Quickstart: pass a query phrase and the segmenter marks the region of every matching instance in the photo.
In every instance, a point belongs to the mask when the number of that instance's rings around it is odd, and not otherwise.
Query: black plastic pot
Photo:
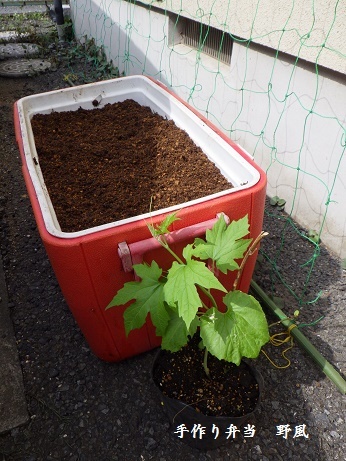
[[[194,448],[201,450],[211,450],[234,440],[231,434],[228,439],[227,436],[229,429],[232,424],[240,431],[236,433],[235,438],[239,438],[244,429],[245,424],[259,407],[263,388],[263,379],[259,371],[246,361],[245,362],[258,384],[259,394],[258,401],[253,411],[242,416],[209,416],[199,412],[191,406],[187,405],[182,401],[168,397],[162,393],[160,388],[154,380],[154,371],[160,362],[161,354],[168,352],[159,350],[154,359],[152,370],[152,378],[160,397],[161,403],[171,423],[171,430],[174,437]],[[200,439],[198,431],[193,437],[191,429],[198,424],[205,428],[205,432]],[[178,427],[186,427],[190,432],[179,432]],[[183,435],[183,437],[178,436]]]

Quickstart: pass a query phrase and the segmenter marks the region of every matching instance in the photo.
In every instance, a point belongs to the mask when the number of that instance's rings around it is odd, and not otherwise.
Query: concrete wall
[[[346,188],[345,129],[346,123],[345,116],[346,86],[342,76],[335,72],[323,70],[305,62],[295,65],[295,59],[286,54],[279,54],[267,47],[235,41],[230,66],[219,62],[180,43],[180,29],[175,16],[169,15],[162,7],[178,10],[178,2],[151,2],[151,8],[119,0],[71,0],[71,11],[77,35],[81,38],[86,35],[95,38],[97,44],[103,46],[108,56],[126,75],[145,74],[158,78],[200,111],[246,149],[268,173],[268,196],[277,195],[287,200],[286,210],[301,224],[308,229],[322,230],[322,240],[341,257],[346,257],[346,207],[343,203]],[[315,23],[318,31],[311,30],[312,5],[294,1],[291,6],[301,3],[299,11],[287,11],[288,6],[268,1],[259,2],[261,6],[270,3],[271,22],[261,8],[255,12],[251,1],[229,2],[234,7],[231,15],[220,8],[225,2],[198,1],[206,16],[212,2],[214,22],[217,14],[235,25],[234,35],[254,36],[254,32],[249,33],[255,16],[257,42],[273,40],[279,23],[285,21],[297,35],[310,27],[312,40],[337,34],[341,49],[346,43],[344,30],[330,28],[332,8],[324,6],[324,24],[317,22],[322,20],[322,1],[315,1]],[[326,53],[323,58],[330,69],[345,69],[346,56]],[[324,53],[312,47],[303,50],[310,55],[305,57],[320,62]],[[293,32],[279,42],[285,51],[297,49],[298,43],[289,45]],[[196,18],[196,7],[190,11],[188,5],[196,2],[184,2],[184,15]],[[333,24],[339,24],[341,12],[339,8]],[[154,3],[161,8],[153,8]]]
[[[142,0],[143,4],[152,5],[202,22],[226,31],[233,35],[242,39],[250,39],[254,42],[301,58],[314,63],[318,60],[318,64],[346,74],[346,47],[345,32],[346,2],[342,0],[316,0],[312,1],[294,0],[201,0],[197,1],[193,0],[170,0],[164,1]],[[339,54],[335,54],[332,50],[338,50]]]

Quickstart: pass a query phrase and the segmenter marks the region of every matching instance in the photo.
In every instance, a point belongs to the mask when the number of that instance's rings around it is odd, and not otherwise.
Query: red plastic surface
[[[47,231],[33,184],[31,180],[25,158],[18,111],[15,103],[14,108],[14,120],[16,137],[22,160],[22,170],[38,228],[52,266],[65,299],[92,351],[101,359],[112,362],[121,360],[149,350],[160,344],[160,339],[155,336],[154,329],[149,319],[143,329],[132,331],[127,339],[123,323],[123,313],[125,306],[105,311],[106,307],[118,289],[127,281],[133,280],[133,273],[124,272],[118,252],[118,244],[125,241],[129,244],[150,238],[151,236],[144,220],[134,222],[82,236],[67,239],[53,236]],[[262,230],[266,185],[266,175],[238,146],[230,140],[208,120],[199,114],[182,100],[178,98],[226,141],[249,163],[260,173],[260,181],[251,187],[181,209],[179,213],[180,220],[173,224],[174,231],[212,219],[219,213],[224,212],[231,220],[239,219],[248,213],[250,225],[250,237],[255,238]],[[239,284],[239,289],[248,292],[257,255],[253,255],[248,261]],[[148,262],[155,259],[161,267],[168,268],[171,262],[164,249],[159,248],[146,253],[145,258]],[[230,289],[235,278],[221,275],[221,282]],[[159,223],[166,215],[162,214],[153,218],[153,223]],[[175,250],[179,251],[188,241],[177,243]],[[153,81],[172,94],[168,89],[158,82]]]
[[[161,245],[157,239],[153,237],[147,239],[132,243],[128,245],[126,242],[121,242],[118,247],[118,254],[121,260],[124,272],[131,272],[133,269],[133,265],[142,263],[145,254],[161,248]],[[166,241],[172,248],[178,244],[201,236],[205,233],[207,229],[211,229],[218,219],[218,216],[214,217],[216,218],[178,230],[173,231],[166,235]],[[230,222],[228,216],[224,215],[226,223]]]

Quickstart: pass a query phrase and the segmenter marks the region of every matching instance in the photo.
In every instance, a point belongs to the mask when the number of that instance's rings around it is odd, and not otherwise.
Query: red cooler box
[[[230,140],[206,119],[160,83],[144,76],[132,76],[24,97],[15,103],[14,114],[16,137],[21,155],[23,173],[39,231],[63,294],[92,351],[100,358],[107,361],[118,361],[146,351],[158,346],[160,342],[150,321],[142,328],[133,332],[126,338],[123,321],[123,307],[104,310],[116,292],[124,283],[134,279],[132,264],[144,259],[149,262],[154,258],[166,269],[170,264],[169,256],[163,248],[157,248],[150,238],[147,223],[150,218],[153,223],[159,222],[169,213],[177,209],[181,219],[174,224],[174,236],[177,246],[185,244],[211,227],[217,215],[222,212],[232,220],[248,215],[250,224],[250,237],[255,238],[262,229],[265,195],[266,175],[239,146]],[[144,106],[148,106],[155,112],[174,121],[177,126],[185,130],[234,187],[225,191],[172,207],[72,233],[62,232],[42,176],[31,125],[31,119],[35,114],[76,110],[80,107],[94,111],[108,103],[120,102],[130,98]],[[255,255],[249,259],[240,281],[239,290],[248,291],[256,259]],[[234,278],[228,277],[223,283],[230,288]],[[96,109],[91,102],[96,100],[100,102]]]

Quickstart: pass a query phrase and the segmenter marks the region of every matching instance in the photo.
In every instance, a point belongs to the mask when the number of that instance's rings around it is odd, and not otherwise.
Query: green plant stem
[[[213,305],[213,307],[217,308],[217,304],[214,298],[209,290],[199,285],[198,286],[201,290],[211,301]],[[207,309],[207,307],[203,302],[204,307],[206,307]]]
[[[177,262],[178,262],[181,264],[185,264],[179,256],[172,250],[171,249],[165,239],[158,238],[156,237],[159,243],[175,258]]]
[[[210,371],[207,364],[208,358],[208,351],[206,347],[205,346],[204,353],[203,366],[206,374],[208,377],[209,379],[210,377]]]

